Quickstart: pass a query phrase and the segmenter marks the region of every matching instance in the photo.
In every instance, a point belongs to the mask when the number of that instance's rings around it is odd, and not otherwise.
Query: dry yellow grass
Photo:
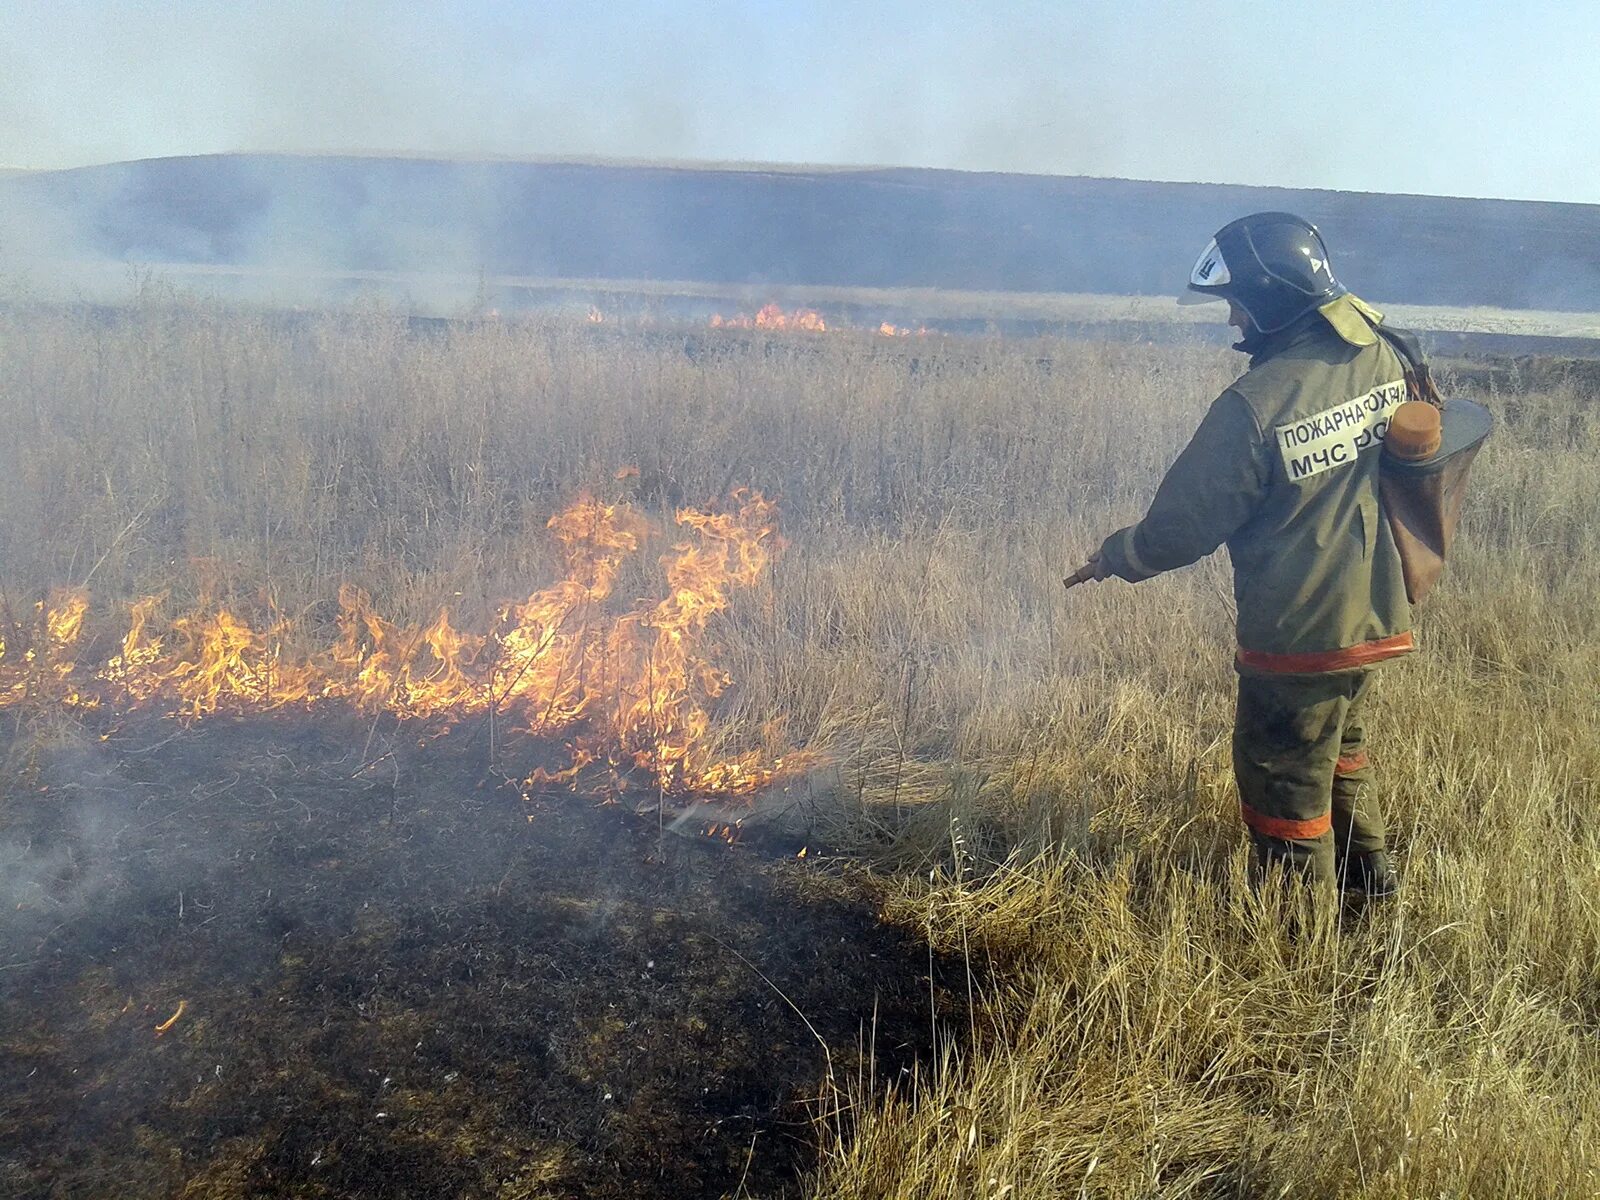
[[[110,318],[13,310],[0,323],[0,591],[16,602],[86,580],[102,612],[156,587],[199,589],[325,622],[339,580],[360,582],[394,615],[417,619],[447,600],[471,620],[548,576],[543,521],[573,490],[629,488],[648,507],[703,500],[748,483],[782,498],[788,554],[729,617],[730,731],[782,724],[788,737],[825,752],[811,783],[817,821],[881,875],[887,913],[975,963],[975,1026],[928,1075],[890,1095],[864,1089],[851,1127],[812,1181],[817,1196],[1571,1196],[1600,1194],[1600,516],[1600,408],[1576,385],[1488,398],[1502,426],[1481,459],[1458,561],[1420,619],[1421,653],[1384,669],[1370,726],[1407,887],[1383,914],[1288,931],[1276,903],[1249,894],[1228,764],[1231,632],[1226,563],[1216,561],[1130,589],[1115,581],[1062,594],[1058,580],[1109,530],[1133,518],[1209,400],[1243,360],[1199,348],[824,337],[717,339],[533,324],[412,328],[384,313],[294,319],[155,304]]]

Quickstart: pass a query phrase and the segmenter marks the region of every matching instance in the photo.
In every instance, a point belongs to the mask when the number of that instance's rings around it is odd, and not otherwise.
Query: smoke
[[[311,304],[379,290],[398,303],[423,311],[456,312],[472,301],[493,249],[489,242],[504,204],[493,183],[470,166],[346,160],[340,167],[323,160],[221,157],[150,164],[140,163],[0,178],[0,294],[99,302],[124,300],[143,283],[147,269],[180,290],[274,303]]]
[[[127,882],[126,857],[118,847],[128,825],[126,783],[99,751],[78,742],[63,742],[41,749],[42,764],[35,786],[52,800],[48,803],[31,802],[26,806],[28,828],[11,821],[0,841],[0,956],[7,960],[26,957],[49,931],[89,913],[105,913]],[[6,783],[16,787],[20,777],[12,775]]]
[[[697,196],[615,176],[562,187],[517,176],[508,160],[534,156],[890,164],[1133,178],[1222,179],[1404,191],[1536,192],[1537,172],[1517,156],[1562,164],[1551,179],[1570,191],[1599,153],[1585,130],[1569,156],[1550,153],[1556,125],[1483,154],[1484,125],[1448,124],[1439,89],[1407,135],[1428,154],[1330,121],[1328,89],[1304,87],[1309,61],[1328,79],[1370,75],[1369,45],[1319,36],[1308,61],[1283,52],[1302,32],[1297,19],[1257,4],[1246,21],[1166,5],[1014,5],[1004,11],[896,2],[832,22],[767,5],[721,5],[693,11],[624,1],[600,10],[478,3],[424,13],[363,1],[339,7],[245,3],[206,16],[153,5],[110,17],[26,2],[0,55],[0,160],[47,166],[229,150],[240,157],[0,178],[0,276],[9,288],[105,300],[127,294],[128,263],[183,264],[182,288],[307,304],[375,291],[415,309],[460,312],[488,275],[680,279],[759,286],[812,284],[1174,293],[1195,250],[1222,221],[1277,200],[1352,231],[1349,282],[1383,300],[1575,307],[1596,302],[1597,251],[1556,251],[1548,267],[1518,255],[1529,285],[1493,280],[1495,240],[1516,242],[1532,214],[1450,213],[1448,234],[1417,239],[1416,211],[1384,216],[1343,192],[1106,191],[1098,206],[1075,204],[1066,185],[904,178],[844,204],[824,189],[712,177]],[[1439,82],[1443,69],[1425,54],[1385,78],[1391,107]],[[1582,221],[1552,238],[1570,247],[1597,245]],[[356,151],[366,159],[267,157]],[[1467,87],[1457,58],[1447,65],[1450,86]],[[1395,39],[1424,32],[1394,17]]]
[[[1273,208],[1301,212],[1324,228],[1342,281],[1379,303],[1600,311],[1600,210],[1587,206],[1216,186],[903,171],[698,171],[613,164],[482,162],[390,157],[233,155],[142,162],[0,178],[0,283],[35,294],[102,299],[127,297],[131,265],[151,264],[183,289],[282,304],[322,304],[374,293],[413,311],[458,315],[481,300],[500,306],[537,302],[537,280],[681,281],[753,289],[827,287],[1172,296],[1195,251],[1218,226],[1243,212]]]
[[[467,158],[594,155],[612,158],[877,164],[1478,195],[1592,196],[1598,151],[1584,118],[1595,98],[1582,52],[1600,31],[1582,8],[1536,20],[1511,10],[1443,23],[1403,10],[1387,14],[1382,30],[1309,23],[1292,7],[1251,0],[1226,10],[1140,0],[1053,5],[1017,0],[990,7],[901,0],[834,13],[751,2],[685,8],[626,0],[603,6],[526,5],[484,0],[450,6],[244,2],[227,6],[69,6],[14,0],[0,52],[0,162],[45,168],[204,152],[426,153]],[[1363,95],[1408,115],[1404,129],[1388,139],[1363,112]]]

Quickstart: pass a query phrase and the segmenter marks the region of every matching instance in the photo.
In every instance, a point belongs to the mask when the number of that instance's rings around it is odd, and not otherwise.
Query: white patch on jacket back
[[[1328,470],[1354,462],[1363,451],[1381,445],[1393,412],[1407,397],[1404,379],[1379,385],[1369,392],[1313,415],[1276,427],[1276,438],[1289,482],[1298,482]]]

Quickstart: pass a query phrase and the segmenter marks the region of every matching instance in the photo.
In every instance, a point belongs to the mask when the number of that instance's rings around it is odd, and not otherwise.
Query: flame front
[[[741,314],[726,316],[719,313],[710,316],[709,326],[714,329],[756,329],[772,331],[799,331],[817,333],[841,330],[837,324],[830,326],[820,313],[812,309],[800,308],[787,313],[775,303],[768,303],[753,314]],[[899,326],[885,319],[875,328],[874,333],[886,337],[927,337],[931,332],[925,324],[914,328]]]
[[[826,332],[828,327],[821,314],[811,309],[799,309],[787,314],[776,303],[767,303],[752,316],[745,314],[729,317],[714,313],[709,323],[712,328],[727,329],[756,329],[784,331]]]
[[[53,681],[60,699],[91,687],[123,707],[156,707],[190,721],[218,712],[249,712],[337,703],[405,718],[461,719],[492,714],[537,737],[565,739],[567,765],[536,770],[525,781],[531,786],[558,784],[607,794],[640,787],[665,795],[750,793],[775,779],[785,762],[754,750],[728,755],[717,753],[710,709],[730,684],[707,628],[729,606],[732,593],[758,583],[776,547],[776,506],[758,493],[740,489],[726,511],[678,510],[675,520],[683,535],[660,560],[666,586],[662,598],[637,600],[619,612],[612,599],[623,566],[658,531],[634,508],[583,497],[548,521],[564,567],[560,580],[501,610],[497,627],[482,635],[458,630],[445,609],[423,626],[407,626],[382,617],[364,590],[346,583],[339,591],[335,639],[323,649],[305,654],[290,620],[278,614],[258,629],[229,609],[208,604],[161,625],[162,595],[135,601],[117,654],[95,670],[80,669],[75,652],[88,612],[87,596],[71,592],[40,606],[34,645],[18,656],[0,640],[0,707],[42,694],[41,680]]]

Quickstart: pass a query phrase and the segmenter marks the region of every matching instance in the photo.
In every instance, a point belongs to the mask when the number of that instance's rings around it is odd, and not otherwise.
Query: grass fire
[[[637,510],[584,497],[550,519],[549,528],[560,547],[564,578],[498,611],[498,626],[491,635],[458,632],[444,607],[426,625],[400,626],[377,614],[366,591],[348,584],[338,588],[337,639],[321,649],[298,653],[295,621],[275,610],[255,626],[226,607],[209,604],[159,625],[163,595],[134,599],[118,652],[101,666],[85,664],[79,651],[89,599],[80,591],[38,603],[35,627],[10,629],[10,651],[0,642],[0,705],[48,702],[123,712],[155,707],[190,721],[219,712],[242,713],[343,702],[363,711],[453,721],[485,716],[502,720],[507,728],[548,739],[578,729],[568,748],[569,764],[556,771],[536,767],[527,784],[579,783],[603,775],[594,787],[608,794],[642,785],[661,795],[738,795],[771,783],[783,765],[781,757],[766,765],[759,750],[713,761],[707,707],[732,681],[713,660],[707,627],[728,605],[728,591],[757,583],[774,548],[775,506],[757,493],[740,490],[725,513],[680,509],[674,520],[689,536],[663,556],[664,595],[611,616],[606,609],[621,567],[659,532]]]
[[[827,331],[828,326],[821,314],[811,309],[801,308],[788,313],[775,303],[768,303],[760,308],[754,315],[740,314],[730,317],[725,317],[719,313],[712,316],[709,323],[712,329],[756,329],[780,331],[796,331],[818,333]]]
[[[1216,560],[1139,585],[1060,586],[1107,531],[1135,519],[1210,400],[1239,373],[1236,355],[1177,333],[1134,344],[1069,337],[919,336],[913,295],[817,336],[787,308],[732,335],[706,328],[705,305],[672,319],[572,312],[420,321],[380,308],[278,313],[154,292],[118,309],[17,302],[0,314],[0,952],[0,1193],[8,1196],[829,1197],[1591,1195],[1600,1176],[1600,914],[1599,509],[1589,476],[1600,442],[1592,361],[1545,358],[1436,361],[1441,388],[1495,410],[1448,572],[1416,620],[1421,654],[1384,668],[1370,733],[1406,888],[1362,919],[1297,920],[1292,895],[1252,886],[1230,756],[1233,594]]]

